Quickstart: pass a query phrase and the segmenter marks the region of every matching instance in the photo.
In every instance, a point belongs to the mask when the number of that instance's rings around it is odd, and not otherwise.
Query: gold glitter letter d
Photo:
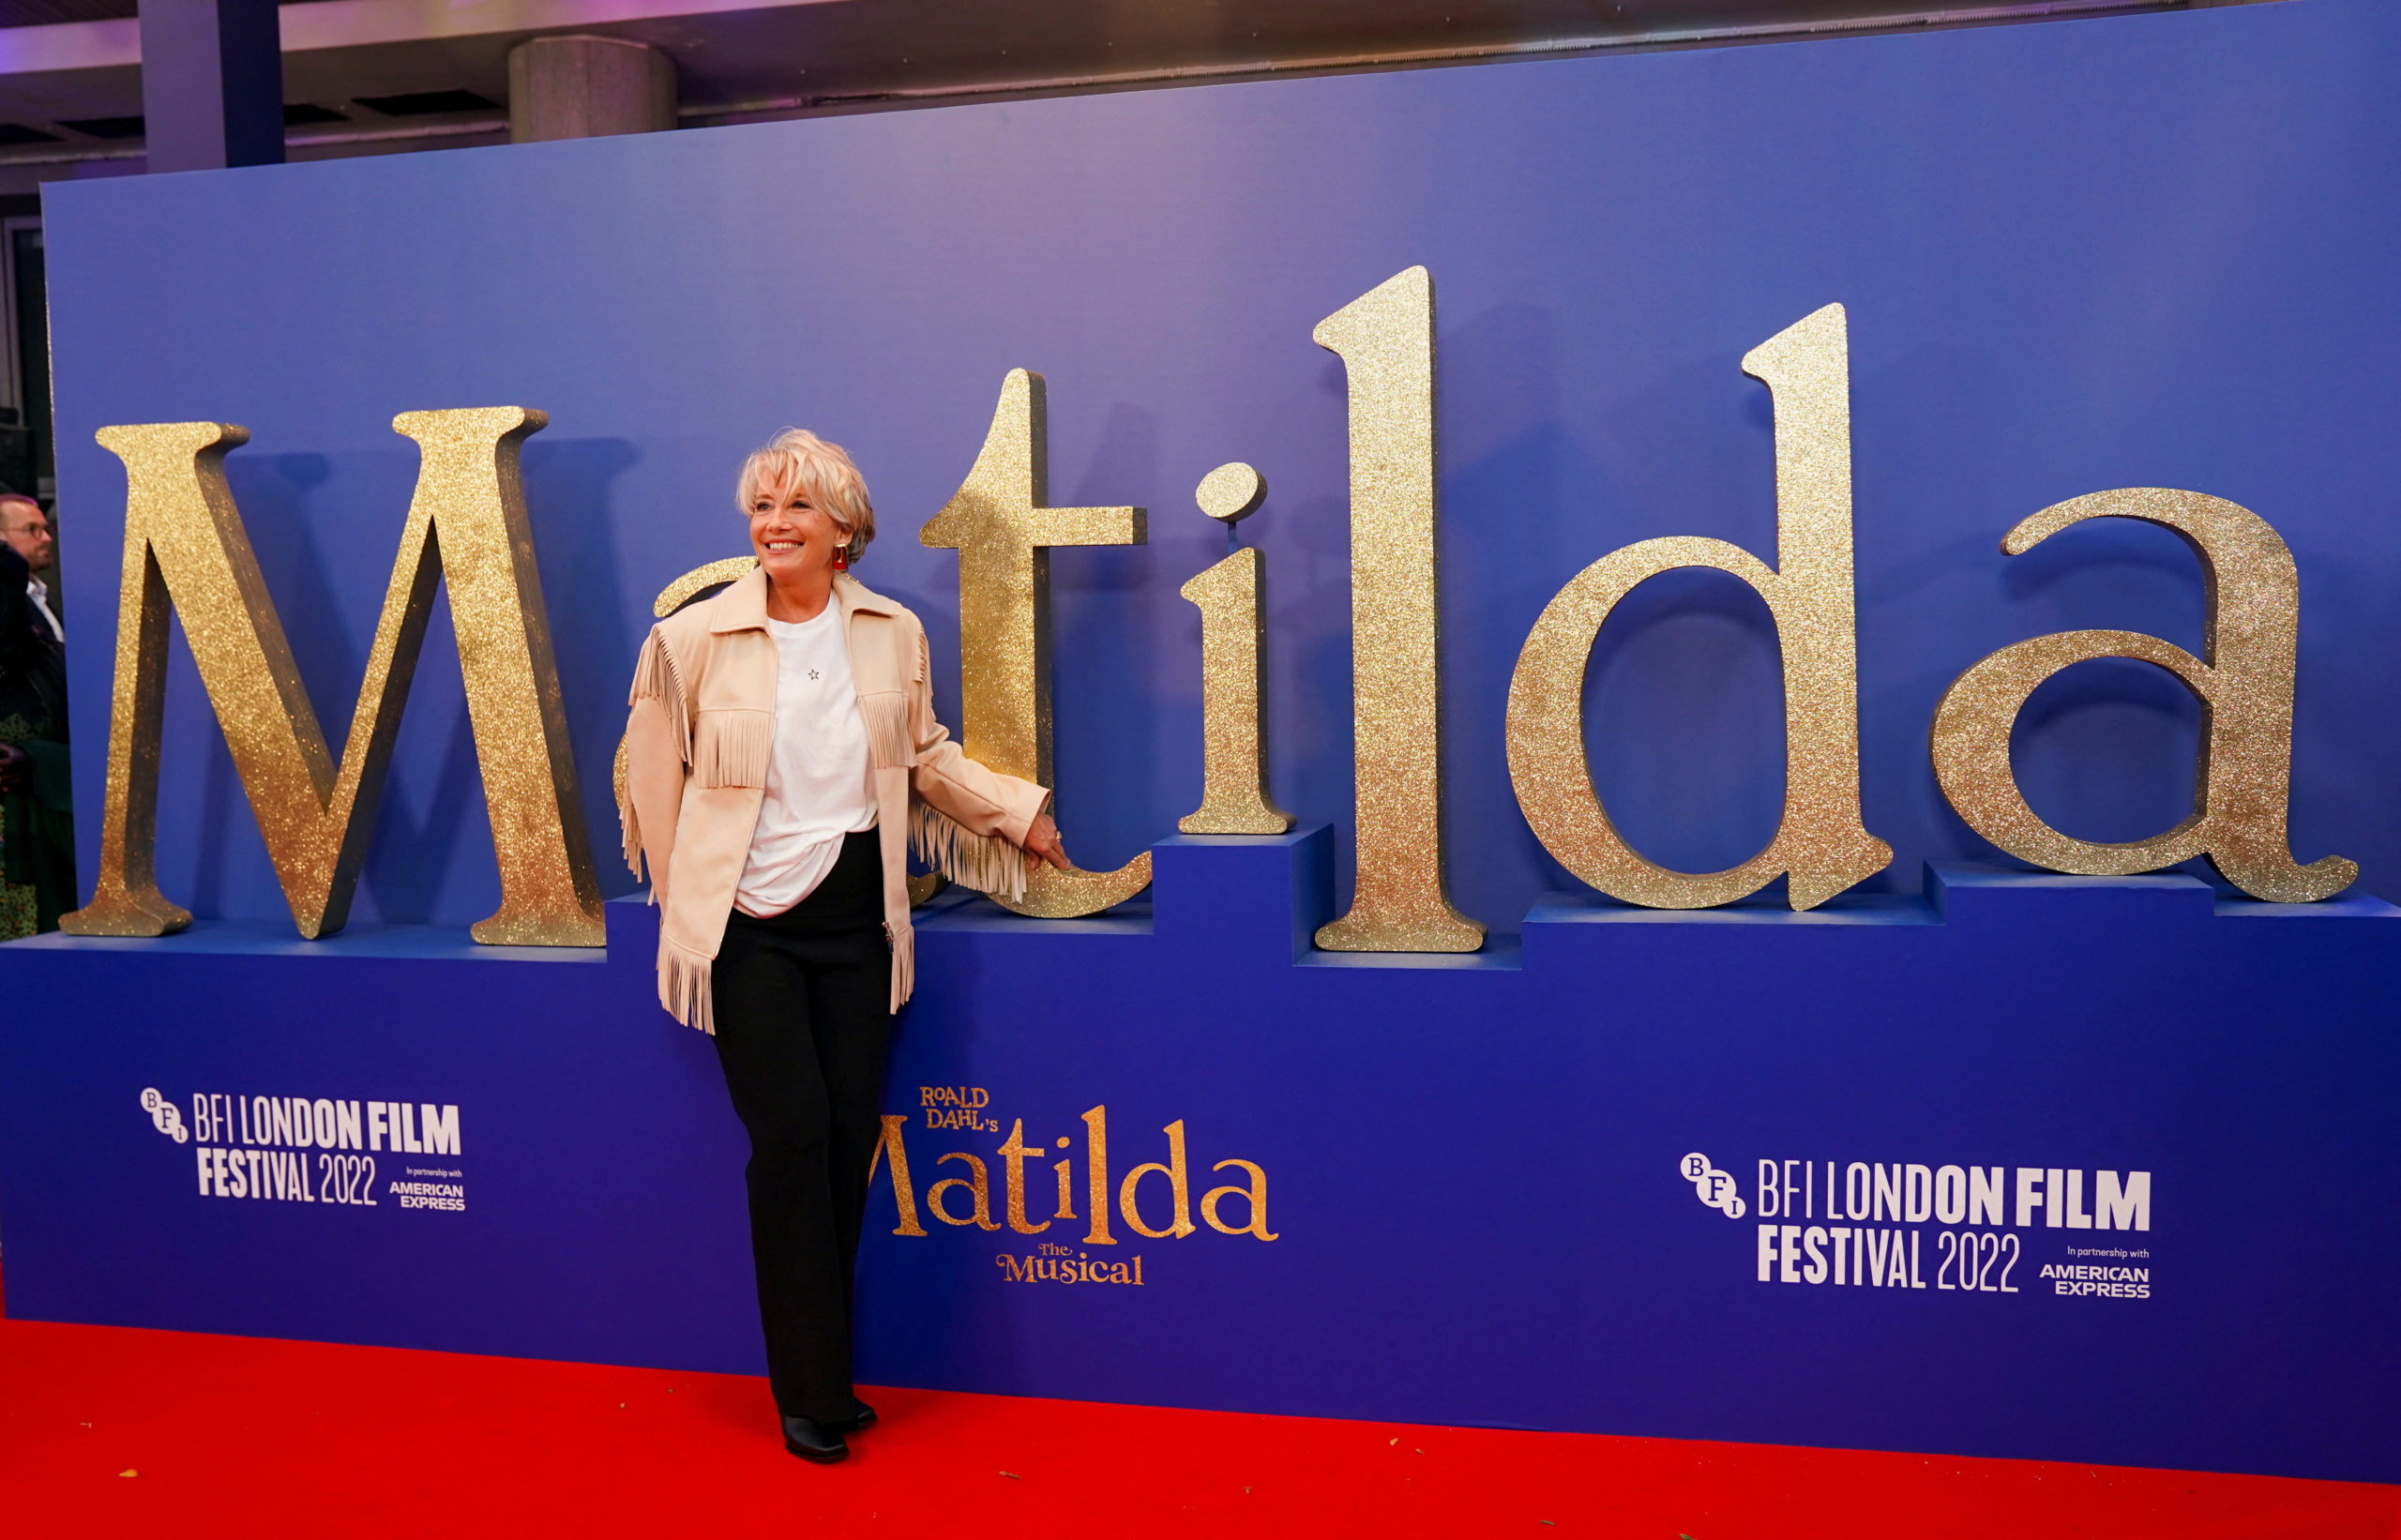
[[[92,903],[60,920],[70,934],[155,936],[184,928],[191,916],[159,894],[152,867],[169,604],[180,610],[191,652],[301,934],[313,939],[337,932],[345,923],[438,581],[446,580],[502,885],[502,908],[469,930],[480,944],[598,946],[604,932],[518,471],[519,444],[546,422],[542,413],[511,407],[402,414],[393,426],[421,445],[421,470],[341,762],[332,761],[224,477],[224,453],[249,441],[244,428],[206,422],[106,427],[95,436],[127,464],[128,491],[101,862]]]
[[[1834,304],[1807,317],[1746,355],[1742,368],[1770,386],[1774,407],[1780,570],[1726,541],[1684,536],[1650,539],[1621,549],[1579,573],[1544,610],[1520,654],[1508,698],[1506,738],[1513,784],[1521,808],[1544,846],[1577,877],[1614,898],[1653,908],[1691,909],[1731,903],[1786,873],[1793,910],[1812,908],[1888,866],[1892,850],[1863,828],[1859,799],[1846,311]],[[1689,566],[1715,567],[1745,581],[1766,600],[1780,639],[1787,722],[1787,789],[1779,827],[1770,845],[1741,866],[1704,875],[1677,872],[1643,859],[1619,835],[1593,790],[1583,745],[1581,687],[1590,650],[1612,608],[1637,584],[1667,570]]]
[[[1430,273],[1417,265],[1392,278],[1317,325],[1312,340],[1343,358],[1348,377],[1352,554],[1356,859],[1352,907],[1316,932],[1316,945],[1328,950],[1377,952],[1473,952],[1483,944],[1484,927],[1458,914],[1445,893],[1440,818],[1438,596],[1435,466],[1433,292]]]
[[[2090,876],[2149,872],[2203,853],[2235,886],[2272,902],[2312,902],[2343,890],[2357,878],[2355,863],[2332,854],[2303,868],[2289,854],[2287,826],[2291,724],[2296,662],[2298,578],[2290,551],[2266,521],[2232,503],[2189,491],[2137,488],[2086,495],[2034,514],[2006,535],[2002,552],[2017,555],[2071,524],[2098,517],[2126,517],[2160,524],[2176,533],[2199,557],[2205,586],[2204,658],[2147,634],[2104,630],[2055,633],[2005,647],[1972,666],[1945,691],[1932,728],[1931,756],[1945,796],[1965,822],[2001,850],[2050,869]],[[2125,843],[2091,842],[2063,836],[2033,815],[2015,782],[2008,746],[2016,717],[2031,691],[2055,672],[2078,662],[2112,656],[2149,662],[2176,675],[2202,702],[2203,737],[2193,814],[2159,836]]]
[[[961,746],[967,755],[993,770],[1051,786],[1048,547],[1142,544],[1146,536],[1143,510],[1133,507],[1051,507],[1048,506],[1046,396],[1043,377],[1020,369],[1006,375],[989,430],[965,482],[920,533],[923,546],[959,550],[962,720]],[[1036,866],[1028,876],[1023,899],[993,898],[1020,913],[1052,919],[1095,913],[1136,895],[1152,881],[1148,851],[1116,870],[1100,872]]]

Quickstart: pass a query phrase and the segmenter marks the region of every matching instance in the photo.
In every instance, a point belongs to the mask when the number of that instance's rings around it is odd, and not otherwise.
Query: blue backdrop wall
[[[1897,852],[1880,885],[1912,890],[1923,859],[1982,853],[1936,789],[1924,742],[1941,688],[1988,650],[2050,629],[2123,626],[2198,647],[2197,567],[2164,531],[2090,525],[2014,561],[1996,549],[2016,520],[2073,494],[2134,484],[2192,488],[2253,507],[2293,545],[2303,583],[2293,830],[2299,857],[2353,856],[2370,891],[2401,895],[2401,717],[2381,709],[2397,644],[2401,386],[2381,346],[2401,321],[2401,193],[2383,160],[2401,123],[2390,84],[2401,21],[2367,0],[2315,0],[2212,13],[1115,96],[54,187],[49,191],[62,509],[81,741],[103,744],[124,477],[90,434],[103,423],[217,418],[252,430],[230,474],[329,733],[354,701],[416,465],[395,412],[506,401],[551,413],[524,462],[590,819],[609,826],[607,769],[651,595],[679,571],[744,548],[729,486],[741,454],[787,421],[814,427],[857,452],[886,531],[862,574],[926,615],[941,659],[955,660],[956,555],[914,541],[971,463],[1007,368],[1048,375],[1056,500],[1149,506],[1151,544],[1054,556],[1062,806],[1083,865],[1123,862],[1199,804],[1198,615],[1174,591],[1224,548],[1190,493],[1210,467],[1246,459],[1272,488],[1244,534],[1267,552],[1273,781],[1283,807],[1350,835],[1348,539],[1342,371],[1308,337],[1315,322],[1412,263],[1432,269],[1439,304],[1449,826],[1459,906],[1508,932],[1541,891],[1575,885],[1530,836],[1508,788],[1501,729],[1508,670],[1547,598],[1606,551],[1657,534],[1714,535],[1773,558],[1772,451],[1766,391],[1738,371],[1743,352],[1830,300],[1851,312],[1864,794],[1868,826]],[[1646,854],[1689,871],[1737,863],[1772,833],[1782,780],[1776,653],[1763,607],[1732,579],[1696,575],[1654,582],[1611,622],[1593,666],[1592,738],[1603,798]],[[2140,838],[2188,808],[2197,713],[2179,687],[2138,664],[2085,664],[2038,694],[2022,725],[2021,769],[2035,808],[2084,838]],[[415,690],[357,914],[460,924],[491,912],[498,891],[445,618]],[[204,915],[281,916],[282,898],[187,665],[173,690],[159,872],[168,893]]]
[[[861,1374],[879,1381],[1249,1409],[2398,1478],[2401,1012],[2400,727],[2386,706],[2401,573],[2394,377],[2401,16],[2371,0],[2313,1],[2114,21],[1121,96],[71,186],[50,194],[61,494],[83,808],[98,808],[124,482],[95,427],[211,416],[252,429],[230,474],[321,715],[337,727],[355,694],[415,469],[395,412],[510,401],[549,411],[525,476],[591,823],[602,832],[626,679],[658,585],[742,544],[728,485],[742,452],[788,421],[847,442],[868,471],[885,531],[863,575],[921,611],[943,665],[956,657],[956,558],[913,541],[970,465],[1007,368],[1048,374],[1055,502],[1149,506],[1151,545],[1054,556],[1061,804],[1085,865],[1156,847],[1156,891],[1110,917],[1043,924],[950,899],[924,919],[920,978],[888,1086],[913,1173],[880,1176],[862,1273]],[[159,878],[202,923],[158,942],[36,940],[0,953],[0,1210],[14,1314],[755,1370],[734,1125],[708,1047],[652,1003],[650,911],[621,898],[606,953],[469,948],[460,929],[498,898],[456,666],[436,620],[352,930],[299,943],[187,659],[171,684]],[[1657,534],[1712,535],[1774,553],[1769,403],[1740,355],[1830,300],[1851,316],[1865,822],[1898,852],[1889,873],[1822,910],[1656,914],[1575,893],[1519,820],[1503,765],[1502,698],[1519,642],[1552,592],[1606,551]],[[2359,859],[2364,892],[2303,911],[2227,898],[2188,875],[2102,881],[1980,872],[1925,764],[1925,732],[1944,684],[1993,647],[2052,629],[2122,626],[2199,645],[2198,573],[2160,531],[2089,525],[2007,560],[2001,532],[2062,497],[2130,484],[2192,488],[2254,507],[2293,545],[2303,584],[2293,826],[2296,853]],[[1350,676],[1343,376],[1311,325],[1412,263],[1439,291],[1452,885],[1496,943],[1467,959],[1337,957],[1306,946],[1348,883]],[[1781,775],[1774,638],[1749,592],[1706,575],[1654,582],[1612,621],[1593,661],[1590,734],[1603,794],[1648,854],[1693,870],[1734,863],[1769,838]],[[1174,590],[1224,549],[1190,489],[1231,458],[1264,471],[1275,793],[1303,826],[1282,840],[1172,839],[1200,792],[1197,616]],[[2188,807],[2196,712],[2140,668],[2094,663],[2047,686],[2024,716],[2018,764],[2037,810],[2091,838],[2148,834]],[[1193,1235],[1090,1237],[1093,1117],[1106,1114],[1113,1182],[1186,1144]],[[1004,1139],[1032,1146],[1024,1230],[1006,1224]],[[1162,1221],[1175,1177],[1138,1176],[1136,1209]]]

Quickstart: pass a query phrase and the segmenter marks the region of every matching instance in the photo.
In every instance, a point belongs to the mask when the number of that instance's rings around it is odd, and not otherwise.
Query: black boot
[[[859,1432],[874,1425],[879,1420],[875,1409],[853,1397],[852,1413],[849,1417],[833,1423],[822,1425],[830,1430],[845,1434]]]
[[[846,1458],[849,1452],[847,1444],[838,1427],[802,1416],[783,1415],[781,1421],[785,1444],[789,1453],[814,1463],[832,1464]]]

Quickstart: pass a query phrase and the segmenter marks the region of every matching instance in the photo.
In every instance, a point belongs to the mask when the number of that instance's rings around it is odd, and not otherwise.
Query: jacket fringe
[[[690,952],[662,938],[658,962],[659,997],[662,1006],[680,1022],[714,1036],[712,974],[713,959]]]
[[[920,800],[913,800],[909,812],[911,850],[918,858],[953,883],[988,894],[1021,900],[1025,888],[1025,860],[1019,849],[999,835],[975,836],[933,807]]]
[[[642,850],[637,812],[631,797],[630,778],[624,765],[624,750],[621,746],[615,785],[622,839],[622,854],[637,882],[642,878]]]
[[[628,698],[628,706],[645,698],[663,701],[676,731],[679,753],[684,763],[690,765],[693,754],[690,717],[687,708],[686,696],[676,663],[660,632],[654,627],[639,655]]]
[[[692,760],[692,773],[703,789],[764,787],[773,739],[773,714],[747,710],[712,710],[702,714]]]
[[[879,693],[860,697],[860,707],[868,741],[871,765],[876,768],[909,768],[912,759],[906,698],[898,693]]]

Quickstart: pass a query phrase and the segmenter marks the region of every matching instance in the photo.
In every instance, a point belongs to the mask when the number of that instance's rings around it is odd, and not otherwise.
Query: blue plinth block
[[[2401,1247],[2391,1173],[2401,1140],[2401,910],[2363,898],[2303,908],[2230,902],[2188,878],[2082,879],[1941,867],[1925,895],[1672,913],[1561,895],[1526,916],[1521,947],[1442,959],[1316,953],[1309,936],[1331,913],[1331,838],[1317,827],[1278,838],[1179,838],[1155,847],[1155,892],[1090,920],[1034,922],[954,893],[919,913],[919,995],[899,1024],[886,1095],[908,1182],[881,1158],[861,1268],[860,1374],[872,1382],[1291,1412],[2401,1480],[2401,1338],[2388,1304]],[[152,943],[46,938],[0,950],[11,1006],[0,1029],[0,1219],[12,1315],[717,1369],[760,1368],[739,1181],[745,1152],[709,1044],[655,1004],[656,911],[612,902],[606,953],[474,948],[455,930],[375,929],[309,944],[278,928],[206,925]],[[249,1189],[238,1200],[203,1150],[229,1147]],[[1094,1165],[1105,1164],[1105,1230],[1094,1226]]]

